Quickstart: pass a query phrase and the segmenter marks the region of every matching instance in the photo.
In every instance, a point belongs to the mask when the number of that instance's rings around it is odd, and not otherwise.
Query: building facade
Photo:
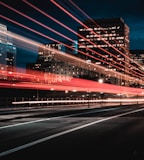
[[[2,24],[0,24],[0,69],[3,70],[11,71],[15,70],[16,64],[16,54],[17,52],[16,47],[13,43],[13,42],[12,38],[7,36],[5,33],[8,32],[7,28],[8,27]],[[0,78],[4,79],[7,79],[7,76],[0,75],[3,76]]]
[[[61,75],[75,77],[79,77],[79,76],[84,74],[84,69],[81,68],[65,61],[63,59],[59,59],[61,58],[55,55],[57,54],[53,51],[50,51],[49,48],[52,48],[62,52],[63,54],[67,54],[77,56],[78,53],[77,52],[78,47],[77,46],[77,41],[74,41],[74,43],[68,42],[64,43],[69,46],[71,47],[69,48],[64,46],[63,44],[53,43],[46,44],[45,46],[40,46],[38,50],[38,57],[36,63],[32,64],[32,63],[27,65],[27,69],[31,69],[46,72],[48,72]]]
[[[129,72],[128,66],[129,60],[124,55],[129,56],[129,27],[127,26],[122,18],[112,18],[110,19],[106,19],[88,20],[84,22],[84,26],[80,26],[78,29],[78,40],[78,47],[79,51],[81,51],[86,54],[82,54],[80,53],[79,55],[82,59],[89,60],[93,63],[103,66],[108,70],[112,70],[117,71],[123,73]],[[111,78],[110,79],[111,75],[104,76],[99,74],[99,77],[104,77],[106,82],[110,81],[115,84],[116,83],[117,84],[118,83],[116,79]]]

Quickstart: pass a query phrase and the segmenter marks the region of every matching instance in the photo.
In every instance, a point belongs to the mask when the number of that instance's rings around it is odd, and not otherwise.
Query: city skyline
[[[89,19],[79,11],[76,7],[77,6],[86,14],[93,19],[106,18],[113,18],[122,17],[127,25],[129,26],[130,30],[130,49],[144,49],[143,44],[144,40],[144,36],[143,27],[144,29],[143,14],[142,1],[134,1],[130,3],[124,1],[124,0],[117,2],[113,1],[107,2],[103,0],[99,1],[91,0],[91,2],[87,1],[87,0],[81,3],[81,0],[65,1],[66,0],[58,2],[61,6],[65,7],[67,10],[71,11],[71,13],[82,21]],[[42,24],[46,25],[63,34],[73,39],[77,39],[76,35],[68,31],[64,28],[51,20],[25,3],[27,1],[14,1],[6,0],[2,2],[38,21]],[[46,2],[42,3],[41,1],[37,1],[37,2],[29,0],[29,2],[37,7],[41,10],[50,15],[62,23],[66,25],[76,31],[80,24],[79,24],[54,5],[50,0]],[[64,38],[59,36],[43,27],[35,23],[4,6],[0,3],[0,14],[12,20],[18,21],[17,22],[47,35],[59,40],[65,40]],[[49,40],[31,32],[2,18],[0,18],[0,23],[7,25],[9,31],[11,31],[27,37],[40,42],[45,43],[51,42]],[[73,5],[76,4],[76,6]]]
[[[128,92],[129,95],[130,87],[134,87],[139,88],[140,95],[144,93],[142,92],[143,86],[143,65],[133,61],[133,55],[131,56],[129,49],[129,32],[130,27],[123,16],[114,15],[110,14],[105,16],[99,16],[95,17],[90,14],[85,12],[85,8],[71,0],[60,2],[53,0],[48,1],[45,5],[40,5],[40,2],[33,2],[30,0],[24,0],[20,1],[16,4],[13,4],[14,0],[5,2],[0,1],[0,4],[4,12],[0,16],[1,20],[0,23],[3,24],[7,31],[1,33],[14,39],[13,42],[17,49],[16,61],[17,61],[16,67],[23,67],[15,74],[19,76],[15,79],[10,71],[6,76],[6,80],[19,81],[28,81],[28,84],[21,84],[16,82],[12,87],[37,89],[42,90],[59,90],[84,91],[117,93],[115,87],[113,92],[104,89],[100,90],[93,90],[93,84],[91,83],[88,88],[85,84],[90,80],[96,81],[98,85],[101,83],[115,84],[119,86],[127,86]],[[61,83],[58,88],[52,84],[51,86],[47,85],[49,79],[48,74],[52,71],[57,74],[73,77],[72,79],[79,79],[80,81],[75,81],[74,83],[68,82],[67,87]],[[61,50],[61,44],[73,50],[73,46],[75,40],[78,40],[77,53],[79,53],[72,57],[68,51],[64,54],[65,50]],[[11,62],[13,59],[9,55],[5,58],[6,62]],[[81,87],[81,79],[86,79],[85,83]],[[46,52],[38,50],[40,46],[46,50]],[[43,71],[37,74],[36,75],[35,70]],[[6,43],[4,44],[9,44],[8,37]],[[49,6],[49,10],[47,11],[47,5]],[[29,69],[33,71],[31,75]],[[134,90],[135,94],[137,95],[137,91]],[[57,48],[53,50],[56,44]],[[133,48],[137,50],[142,48]],[[51,47],[47,47],[50,43]],[[67,44],[68,41],[72,44]],[[52,57],[54,62],[52,64]],[[91,10],[91,13],[95,10]],[[16,68],[12,68],[13,71]],[[64,68],[64,63],[66,64]]]

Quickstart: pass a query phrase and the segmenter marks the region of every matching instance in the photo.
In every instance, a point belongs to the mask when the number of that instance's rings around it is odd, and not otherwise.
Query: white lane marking
[[[5,126],[1,126],[0,129],[4,129],[14,127],[28,124],[40,122],[45,121],[56,119],[67,117],[72,116],[79,115],[83,113],[76,113],[78,114],[73,114],[62,116],[53,117],[49,118],[46,118],[38,120],[31,121],[20,123],[9,125]]]
[[[24,125],[33,123],[45,121],[56,118],[61,118],[59,117],[51,117],[53,118],[49,118],[37,120],[26,122],[14,124],[5,126],[1,126],[0,129],[4,129],[8,128],[13,127]]]
[[[0,153],[0,157],[2,157],[18,151],[22,150],[27,148],[38,144],[49,140],[60,136],[74,131],[90,126],[95,124],[103,122],[109,120],[120,117],[120,116],[124,116],[130,114],[142,111],[144,110],[144,108],[140,109],[139,109],[132,111],[124,113],[109,117],[105,118],[95,121],[79,126],[74,128],[63,131],[49,136],[44,138],[39,139],[35,141],[22,145],[11,149]]]
[[[13,124],[5,126],[1,126],[0,129],[1,130],[2,129],[6,129],[7,128],[19,126],[28,124],[40,122],[54,119],[62,118],[70,116],[75,116],[84,114],[89,113],[101,112],[106,111],[115,110],[120,108],[110,108],[108,109],[97,110],[99,111],[96,110],[96,111],[91,110],[93,111],[89,111],[82,113],[76,113],[68,115],[55,117],[48,118],[37,120],[25,122],[21,123]]]

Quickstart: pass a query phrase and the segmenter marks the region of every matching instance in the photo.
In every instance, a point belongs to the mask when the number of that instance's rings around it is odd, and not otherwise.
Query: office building
[[[129,56],[129,27],[127,26],[122,18],[112,18],[108,19],[102,18],[104,19],[88,20],[84,22],[83,22],[85,26],[80,26],[78,29],[78,34],[82,36],[78,36],[78,49],[86,54],[83,54],[79,53],[79,57],[83,58],[81,59],[89,60],[93,63],[103,66],[108,70],[112,70],[117,71],[123,73],[128,73],[129,71],[128,66],[129,60],[123,55]],[[110,81],[113,83],[118,83],[116,79],[111,78],[110,79],[111,75],[106,75],[108,76],[105,76],[105,81]],[[105,75],[98,75],[100,76],[104,76]]]

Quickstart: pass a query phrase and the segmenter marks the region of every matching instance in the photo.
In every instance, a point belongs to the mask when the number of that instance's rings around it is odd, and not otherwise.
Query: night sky
[[[130,28],[130,49],[144,49],[144,0],[134,0],[130,1],[126,0],[108,0],[110,1],[104,0],[74,0],[72,1],[80,7],[83,11],[93,19],[102,18],[116,18],[121,17]],[[67,36],[75,40],[77,39],[76,35],[67,30],[62,27],[30,7],[21,0],[2,0],[0,1],[18,10],[35,19],[41,23],[46,25]],[[80,25],[58,8],[52,3],[48,0],[29,0],[27,1],[38,7],[45,12],[71,28],[76,31]],[[18,22],[31,28],[60,41],[65,40],[65,39],[29,20],[5,7],[0,4],[0,14]],[[1,18],[0,22],[8,26],[8,30],[42,43],[47,43],[51,42],[50,40],[42,37],[18,26],[5,20]],[[29,51],[23,48],[23,50],[18,52],[18,57],[19,61],[18,64],[24,65],[26,59],[30,62],[36,60],[36,54],[34,54],[35,50],[27,52]],[[69,0],[57,0],[57,2],[68,9],[75,16],[82,21],[88,19],[72,5]],[[25,58],[21,59],[22,55],[28,58]],[[30,57],[31,54],[31,59]]]

